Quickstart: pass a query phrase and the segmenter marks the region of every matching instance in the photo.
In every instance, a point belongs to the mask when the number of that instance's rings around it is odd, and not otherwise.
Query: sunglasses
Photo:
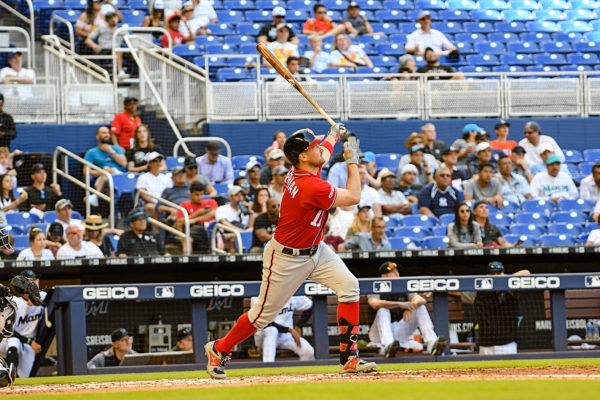
[[[488,270],[491,272],[503,272],[504,270],[504,266],[498,263],[493,263],[488,266]]]
[[[471,212],[470,209],[463,209],[459,210],[459,213],[469,213]]]
[[[449,174],[439,174],[438,176],[442,177],[443,178],[448,178],[452,176]]]
[[[139,216],[134,218],[133,217],[132,222],[136,222],[144,220],[146,220],[146,217],[144,216]]]
[[[249,184],[245,183],[239,185],[241,186],[239,187],[244,188],[249,188],[250,186]]]

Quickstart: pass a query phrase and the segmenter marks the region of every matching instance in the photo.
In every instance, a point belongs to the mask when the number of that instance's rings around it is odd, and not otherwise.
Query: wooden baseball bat
[[[329,122],[333,126],[335,123],[331,117],[311,98],[300,84],[290,72],[274,55],[267,47],[264,43],[259,43],[257,46],[257,51],[272,65],[274,69],[292,85],[300,94],[304,96],[309,103]]]

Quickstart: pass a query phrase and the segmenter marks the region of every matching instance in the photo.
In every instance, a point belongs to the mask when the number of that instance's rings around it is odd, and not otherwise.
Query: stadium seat
[[[125,173],[121,174],[115,175],[112,176],[115,192],[115,197],[117,200],[125,193],[131,193],[131,194],[135,192],[135,187],[137,180],[137,174],[133,173]]]
[[[496,24],[496,31],[502,32],[506,32],[521,33],[527,30],[523,22],[515,21],[511,21],[513,22],[500,22]]]
[[[347,9],[348,5],[348,1],[344,0],[324,0],[320,2],[326,6],[328,10],[331,10],[344,11]]]
[[[596,0],[570,0],[569,3],[571,4],[571,8],[574,9],[593,9],[598,7]]]
[[[494,26],[489,22],[472,22],[470,23],[465,23],[465,24],[464,28],[467,33],[490,33],[495,31]]]
[[[448,7],[452,10],[460,10],[469,11],[476,10],[479,8],[478,6],[474,1],[470,0],[448,0],[447,5],[448,3]]]
[[[533,14],[530,11],[522,9],[512,10],[506,10],[502,12],[502,18],[510,23],[515,21],[520,22],[524,22],[533,20],[534,18]]]
[[[262,166],[263,165],[265,164],[265,160],[263,156],[257,155],[239,155],[237,156],[233,156],[231,161],[232,163],[233,168],[236,169],[240,170],[245,169],[246,165],[250,160],[255,161],[253,160],[260,162]]]
[[[243,22],[245,22],[243,12],[231,10],[229,11],[216,11],[217,17],[220,24],[237,24]],[[253,21],[248,21],[251,22]]]
[[[583,34],[585,40],[596,43],[600,42],[600,31],[595,31],[593,32],[587,32]]]
[[[526,224],[545,225],[549,222],[550,218],[545,214],[538,212],[528,213],[530,212],[521,212],[523,213],[516,214],[514,219],[515,223],[520,224]]]
[[[256,9],[256,6],[254,2],[250,0],[226,0],[223,2],[225,9],[232,10],[244,10],[242,11]]]
[[[503,19],[502,15],[499,11],[495,10],[488,9],[486,10],[476,10],[471,12],[472,18],[473,20],[478,21],[502,21]]]
[[[556,210],[556,206],[553,202],[545,200],[525,200],[521,205],[521,209],[525,212],[533,213],[535,212],[549,214]]]
[[[475,44],[476,43],[484,43],[488,41],[487,37],[485,34],[481,33],[461,33],[455,35],[455,40],[459,42],[463,42]]]
[[[567,19],[566,15],[560,10],[552,9],[541,9],[534,12],[534,18],[539,21],[563,21]]]
[[[185,157],[167,157],[165,160],[166,165],[168,170],[170,170],[175,167],[178,166],[183,167]]]
[[[491,55],[477,55],[467,56],[467,60],[470,65],[475,66],[486,66],[488,67],[500,65],[500,63],[497,56]]]
[[[19,235],[25,235],[28,233],[26,229],[22,226],[18,225],[8,225],[1,228],[3,229],[8,233],[14,236]]]
[[[383,9],[385,10],[376,11],[375,14],[378,21],[390,23],[406,22],[410,22],[410,20],[404,11],[392,9]],[[414,30],[414,25],[411,29]]]
[[[517,235],[526,235],[536,237],[538,237],[545,233],[546,233],[546,227],[533,224],[513,224],[509,229],[510,234]]]
[[[513,221],[513,217],[512,219],[508,214],[499,213],[495,213],[497,214],[489,215],[489,219],[492,224],[499,226],[507,227],[511,225]]]
[[[569,223],[557,223],[551,224],[548,228],[548,232],[551,234],[563,234],[575,237],[578,236],[584,232],[583,226],[575,224]]]
[[[589,232],[594,231],[592,230],[600,229],[600,225],[596,222],[591,222],[586,225],[586,231]]]
[[[440,219],[440,225],[445,226],[447,226],[449,223],[454,221],[455,215],[452,213],[447,213],[449,214],[444,214],[440,216],[439,221]]]
[[[424,238],[423,243],[423,247],[427,248],[428,249],[434,249],[447,248],[448,246],[449,241],[448,237],[444,236],[432,236]]]
[[[173,47],[173,53],[178,56],[183,58],[190,59],[200,56],[204,54],[204,50],[203,46],[193,44],[191,45],[177,45]]]
[[[585,161],[592,162],[600,162],[600,149],[588,149],[583,151],[583,156]]]
[[[254,36],[258,35],[259,32],[261,28],[261,24],[259,23],[241,23],[237,25],[237,30],[240,35]]]
[[[399,250],[406,249],[410,246],[416,246],[415,242],[409,238],[407,237],[390,237],[388,239],[393,250],[394,249]]]
[[[520,41],[519,36],[518,34],[510,32],[496,32],[488,34],[488,39],[492,42],[501,42],[503,43],[516,42]]]
[[[578,165],[580,174],[587,175],[591,174],[592,173],[592,169],[596,162],[583,162]],[[585,151],[584,149],[584,153],[585,155]]]
[[[253,72],[248,71],[243,68],[222,68],[217,71],[217,81],[221,82],[232,81],[239,81],[243,79],[248,79],[252,77]]]
[[[359,43],[376,45],[383,44],[388,44],[388,40],[387,36],[383,35],[362,35],[358,37],[356,41]]]
[[[398,59],[394,57],[390,56],[372,56],[374,57],[370,57],[372,62],[374,66],[391,68],[392,67],[398,67],[399,65]]]
[[[228,24],[221,21],[217,24],[209,24],[208,27],[214,36],[215,35],[220,36],[231,35],[235,35],[236,31],[234,25],[230,23]],[[244,22],[240,20],[239,22]]]
[[[17,249],[23,250],[30,247],[28,236],[29,235],[15,235],[14,238],[14,247]]]
[[[589,234],[587,233],[582,233],[577,239],[579,244],[584,245],[586,243],[589,236]]]
[[[211,44],[220,44],[222,43],[222,39],[221,37],[213,36],[197,36],[195,39],[195,43],[198,45],[205,46]]]
[[[475,48],[478,53],[488,55],[502,55],[506,52],[503,44],[499,42],[489,42],[487,43],[481,43],[475,44]]]
[[[560,67],[560,71],[593,71],[593,69],[591,65],[568,65],[566,66],[562,66]]]
[[[475,51],[473,47],[470,43],[462,42],[456,42],[455,45],[457,47],[461,54],[470,54],[475,53]]]
[[[430,228],[434,226],[438,225],[438,221],[435,217],[423,215],[408,215],[403,218],[402,223],[403,221],[403,226],[414,227],[418,226],[421,227],[426,227]]]
[[[472,66],[465,66],[467,67],[462,67],[461,66],[460,71],[464,73],[474,73],[491,72],[491,70],[489,67],[481,66],[476,66],[478,67]]]
[[[401,44],[394,43],[392,44],[380,44],[376,46],[378,53],[384,56],[400,56],[404,54],[405,53],[404,46]]]
[[[448,9],[448,7],[445,2],[446,1],[438,0],[417,0],[415,6],[416,9],[425,10],[443,10]]]
[[[521,246],[527,247],[532,246],[537,246],[539,242],[534,236],[528,235],[522,234],[524,235],[514,234],[510,234],[508,235],[504,235],[504,237],[509,243],[514,244],[518,241],[521,240],[522,242]]]
[[[505,10],[510,8],[510,5],[506,2],[502,0],[480,0],[478,1],[479,9],[482,10]]]
[[[539,65],[547,66],[558,65],[563,65],[568,63],[564,55],[560,54],[535,54],[534,57],[534,61]]]
[[[303,24],[309,17],[310,13],[304,10],[292,10],[294,11],[289,11],[287,15],[286,14],[286,19],[290,22],[299,23]],[[302,32],[301,25],[300,28],[296,27],[295,32],[301,33]]]
[[[592,30],[591,26],[585,21],[576,20],[572,21],[563,21],[558,23],[559,29],[564,32],[579,32],[584,33]]]
[[[144,11],[138,10],[135,10],[131,11],[122,11],[121,13],[123,17],[123,19],[122,24],[126,24],[130,26],[142,26],[143,22],[145,18],[146,14]]]
[[[446,10],[439,13],[440,18],[445,21],[466,22],[471,20],[471,16],[469,11],[457,9],[452,10]]]
[[[570,7],[568,2],[564,0],[540,0],[539,3],[541,9],[547,9],[564,10],[569,8]]]
[[[25,226],[29,224],[38,223],[43,221],[39,217],[34,214],[27,212],[17,212],[13,213],[7,213],[6,215],[7,225],[16,225]]]
[[[564,223],[581,224],[585,223],[588,217],[583,211],[561,211],[555,212],[552,216],[552,221],[555,223]]]
[[[374,11],[382,9],[383,7],[380,1],[378,0],[358,0],[360,1],[356,1],[356,2],[359,6],[361,10],[365,10]]]
[[[559,71],[559,68],[555,66],[545,66],[533,65],[535,66],[530,66],[526,67],[526,71],[529,72],[546,72]]]
[[[575,237],[563,234],[545,234],[540,237],[540,242],[542,246],[566,246],[573,245],[577,244],[577,240]]]
[[[566,18],[570,20],[575,20],[590,21],[598,19],[598,15],[595,11],[587,9],[583,9],[573,9],[565,11]]]
[[[579,163],[583,161],[583,157],[581,152],[577,150],[563,150],[563,151],[565,158],[565,162],[570,163]]]
[[[396,24],[394,23],[388,22],[384,22],[386,23],[371,23],[372,28],[374,32],[380,32],[385,34],[388,35],[394,34],[398,32],[398,28]]]
[[[385,0],[383,3],[383,8],[389,10],[395,9],[400,10],[411,10],[414,8],[413,3],[414,5],[413,1],[409,0]]]
[[[555,23],[551,21],[533,21],[527,23],[527,29],[531,32],[555,32],[559,31],[559,28],[556,23]]]
[[[432,228],[432,232],[433,236],[446,236],[447,232],[447,226],[445,225],[443,226],[436,226]]]
[[[536,10],[540,8],[539,4],[534,0],[510,0],[510,5],[512,9],[517,10],[521,9],[522,10]]]
[[[430,229],[424,227],[414,226],[411,227],[407,226],[399,227],[394,230],[394,237],[411,237],[409,238],[419,239],[419,240],[431,235],[432,233]]]
[[[553,41],[549,42],[544,42],[540,43],[540,46],[543,52],[550,53],[570,53],[573,51],[571,46],[569,43],[565,42],[556,42]]]
[[[501,56],[501,63],[506,65],[515,66],[527,66],[534,65],[533,61],[531,56],[527,54],[517,54],[515,55],[505,55]],[[515,71],[510,71],[513,72]]]
[[[509,53],[513,53],[532,54],[542,52],[538,45],[534,42],[519,42],[517,43],[508,43],[507,46]]]
[[[225,44],[221,45],[215,45],[211,44],[206,46],[206,53],[209,54],[220,54],[218,55],[227,54],[233,54],[237,52],[237,46],[229,45]]]
[[[396,153],[385,153],[381,154],[375,154],[377,168],[380,169],[386,168],[394,172],[397,171],[400,159],[400,155]]]
[[[502,213],[506,213],[504,214],[511,213],[515,213],[519,211],[520,210],[520,206],[518,204],[511,202],[507,200],[504,200],[503,203]]]

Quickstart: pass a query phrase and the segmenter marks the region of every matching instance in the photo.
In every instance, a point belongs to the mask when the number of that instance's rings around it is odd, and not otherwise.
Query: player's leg
[[[378,343],[385,347],[391,344],[394,340],[394,338],[391,327],[391,313],[389,309],[381,308],[377,310],[371,329],[370,328],[369,335],[371,342]]]
[[[8,364],[13,364],[16,370],[19,370],[19,362],[22,344],[19,339],[15,337],[11,337],[3,340],[2,342],[3,352],[5,355],[5,359]]]
[[[411,340],[413,334],[417,327],[417,323],[414,313],[408,322],[404,318],[396,323],[393,328],[395,337],[398,341],[400,347],[414,351],[418,351],[419,352],[423,350],[422,344]]]
[[[276,327],[270,326],[262,329],[262,350],[263,354],[262,358],[263,362],[274,362],[275,360],[278,341],[278,337],[279,333]]]
[[[438,337],[434,330],[434,326],[426,307],[423,305],[414,310],[413,316],[421,333],[424,342],[427,347],[429,354],[438,355],[445,351],[447,344],[447,339],[443,336]]]
[[[30,345],[22,344],[21,349],[19,353],[19,364],[17,372],[19,377],[24,378],[29,378],[31,371],[35,358],[35,353]]]
[[[305,361],[314,359],[314,349],[307,340],[302,337],[299,339],[300,345],[296,343],[293,337],[290,333],[283,333],[278,336],[277,348],[287,349],[292,351],[299,356],[300,361]]]

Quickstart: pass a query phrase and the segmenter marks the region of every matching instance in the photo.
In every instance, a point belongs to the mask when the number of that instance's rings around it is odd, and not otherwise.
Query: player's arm
[[[355,205],[359,203],[361,195],[361,187],[358,169],[359,153],[359,142],[355,137],[351,137],[344,143],[344,158],[347,164],[348,170],[348,177],[345,189],[339,188],[338,187],[336,199],[332,207],[343,207]]]
[[[340,123],[336,123],[336,124],[332,126],[327,136],[324,141],[328,143],[320,146],[327,150],[322,157],[326,160],[325,161],[324,165],[327,164],[331,157],[333,152],[333,149],[338,141],[347,133],[347,131],[344,125]]]

